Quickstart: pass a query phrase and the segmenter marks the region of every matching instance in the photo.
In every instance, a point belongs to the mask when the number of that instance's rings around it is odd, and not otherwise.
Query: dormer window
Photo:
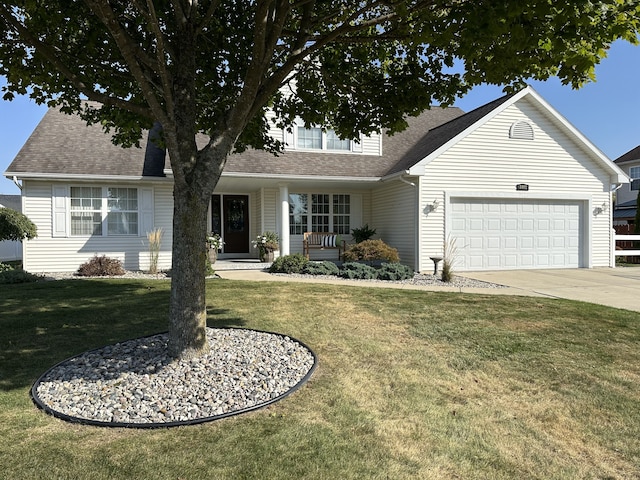
[[[319,128],[310,128],[298,127],[297,148],[302,149],[322,149],[322,130]]]
[[[351,140],[341,140],[333,130],[328,130],[324,133],[321,128],[314,127],[312,128],[299,127],[297,129],[297,140],[296,145],[298,149],[326,150],[331,151],[351,151]]]

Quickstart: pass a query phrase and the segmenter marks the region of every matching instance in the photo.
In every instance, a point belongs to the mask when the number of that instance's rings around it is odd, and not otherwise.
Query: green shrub
[[[343,259],[348,262],[361,261],[369,261],[382,260],[393,263],[399,262],[399,257],[397,249],[390,247],[381,240],[368,240],[349,246],[343,255]]]
[[[381,268],[378,271],[378,279],[383,280],[397,281],[402,280],[409,279],[413,278],[414,274],[413,269],[405,265],[398,263],[383,263]]]
[[[368,280],[369,279],[375,279],[378,277],[378,273],[376,269],[372,266],[360,263],[344,263],[340,270],[339,276],[343,278]]]
[[[285,273],[289,274],[296,273],[302,273],[304,268],[310,261],[303,255],[299,253],[278,257],[274,261],[269,269],[269,273]]]
[[[336,264],[330,261],[325,261],[321,262],[308,262],[304,268],[302,273],[313,275],[339,275],[339,269]]]
[[[104,255],[100,257],[96,256],[80,266],[77,272],[78,276],[115,276],[124,275],[125,271],[120,260],[107,257]]]
[[[20,212],[9,208],[0,208],[0,241],[4,240],[21,241],[37,237],[37,227],[30,219]]]
[[[376,234],[376,230],[369,228],[368,224],[363,225],[365,226],[359,228],[355,228],[351,230],[351,234],[355,242],[358,243],[371,239],[372,236]]]
[[[27,272],[22,270],[17,270],[14,269],[10,270],[0,271],[0,284],[9,284],[28,283],[40,281],[44,280],[44,277]]]
[[[16,269],[11,265],[0,262],[0,273],[14,270]]]

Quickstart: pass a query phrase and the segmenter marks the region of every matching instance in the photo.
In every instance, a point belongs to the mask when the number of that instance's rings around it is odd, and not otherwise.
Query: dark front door
[[[242,195],[222,195],[222,217],[223,227],[224,253],[249,253],[249,235],[248,196]]]

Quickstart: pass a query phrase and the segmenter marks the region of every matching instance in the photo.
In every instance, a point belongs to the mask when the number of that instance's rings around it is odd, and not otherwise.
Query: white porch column
[[[280,184],[279,186],[281,210],[280,221],[280,252],[281,256],[288,255],[290,254],[290,238],[289,217],[288,184]]]

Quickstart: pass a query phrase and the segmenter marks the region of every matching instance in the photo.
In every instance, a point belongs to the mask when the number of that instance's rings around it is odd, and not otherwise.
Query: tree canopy
[[[267,135],[267,108],[275,110],[278,124],[287,129],[297,116],[310,124],[333,128],[344,139],[384,129],[394,132],[406,127],[405,115],[415,115],[435,104],[451,104],[457,96],[482,83],[502,84],[514,89],[531,78],[544,79],[556,75],[575,88],[594,78],[594,69],[612,42],[621,38],[637,44],[640,16],[639,0],[584,1],[580,0],[483,1],[473,0],[251,0],[18,0],[0,3],[0,73],[8,78],[3,99],[10,100],[15,93],[28,93],[37,102],[60,106],[66,113],[79,113],[88,123],[101,123],[121,145],[134,145],[155,121],[161,122],[174,176],[173,284],[170,317],[170,334],[175,356],[187,356],[204,351],[204,267],[202,242],[206,229],[206,205],[230,153],[252,147],[277,151],[283,147]],[[199,150],[195,140],[196,132],[208,135],[209,143]],[[82,103],[83,98],[98,101],[103,107],[93,110]]]

